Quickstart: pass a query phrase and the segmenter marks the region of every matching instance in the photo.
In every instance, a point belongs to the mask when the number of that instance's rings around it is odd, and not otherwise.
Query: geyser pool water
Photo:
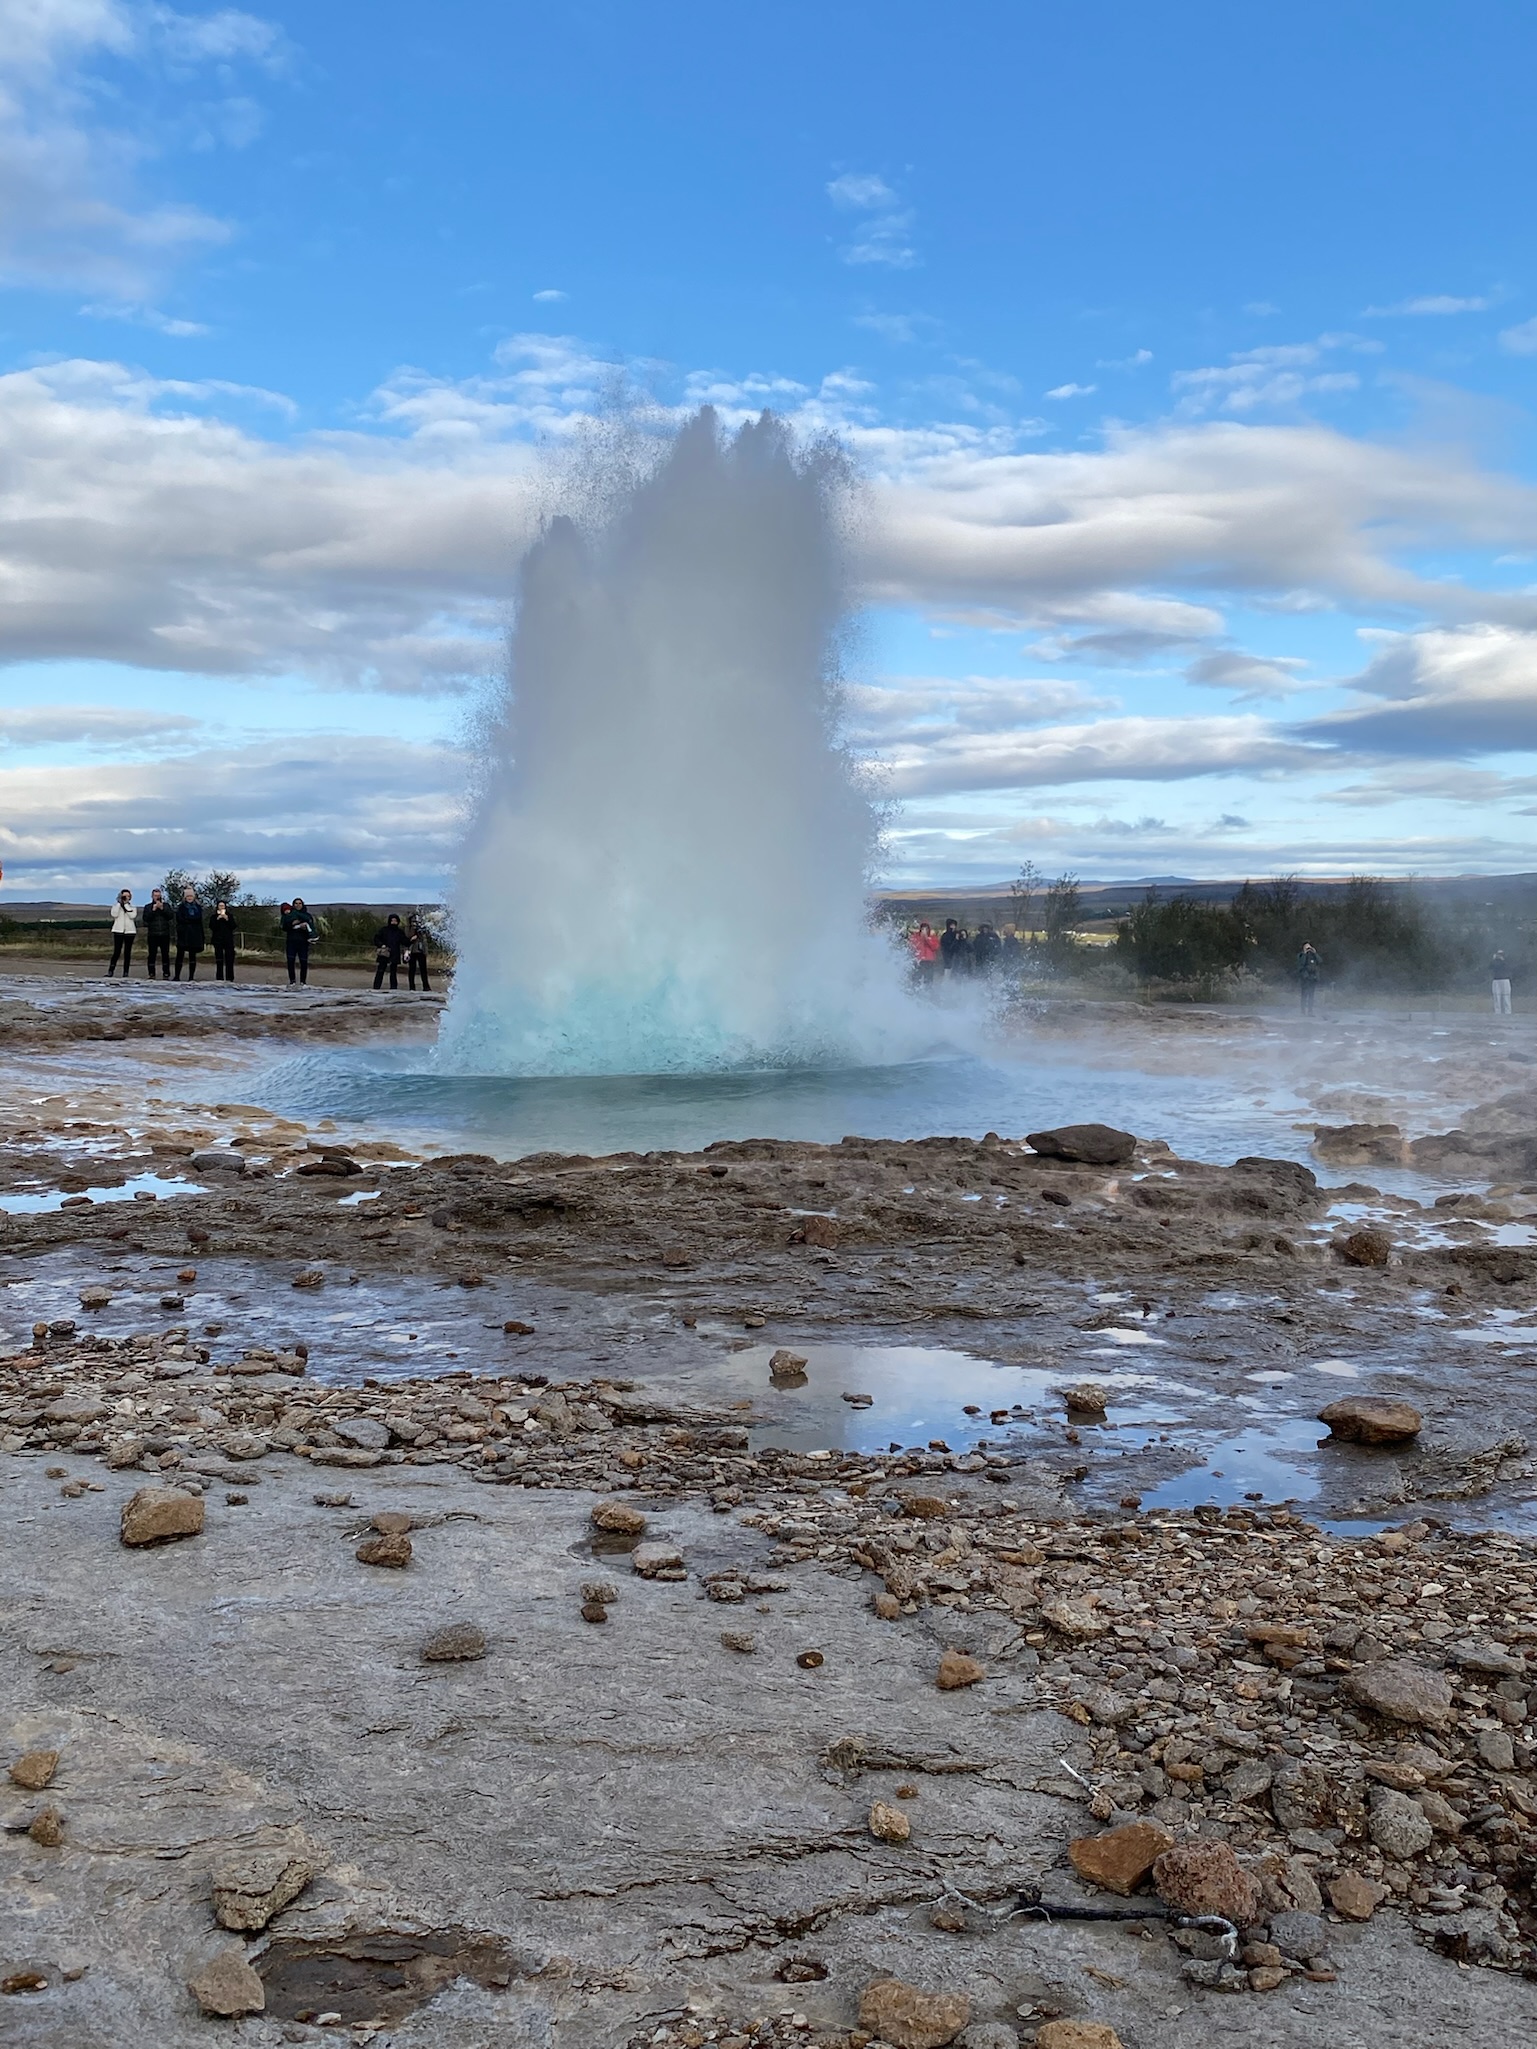
[[[580,517],[556,516],[522,564],[506,706],[487,747],[483,784],[453,893],[458,969],[439,1044],[439,1072],[472,1075],[637,1075],[870,1063],[922,1050],[933,1029],[907,991],[894,950],[870,931],[866,894],[878,822],[857,770],[840,742],[839,647],[848,614],[838,530],[846,470],[836,451],[799,449],[770,414],[727,437],[708,408],[686,425],[652,464],[595,459],[571,486]]]

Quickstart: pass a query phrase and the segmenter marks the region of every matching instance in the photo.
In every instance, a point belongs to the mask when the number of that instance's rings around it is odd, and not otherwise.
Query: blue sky
[[[1025,861],[1093,876],[1529,868],[1537,802],[1537,278],[1531,105],[1537,17],[1508,5],[952,5],[440,5],[186,10],[128,0],[0,0],[0,849],[7,895],[92,896],[179,863],[236,867],[258,886],[377,897],[435,895],[451,865],[477,694],[496,668],[517,558],[538,518],[542,456],[602,402],[620,368],[670,406],[710,398],[732,419],[767,403],[846,438],[867,480],[851,727],[896,798],[890,880],[997,880]]]

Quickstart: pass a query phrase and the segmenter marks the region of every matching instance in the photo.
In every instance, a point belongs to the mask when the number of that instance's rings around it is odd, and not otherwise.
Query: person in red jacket
[[[940,949],[940,939],[927,921],[922,921],[909,936],[909,944],[912,955],[916,977],[920,987],[933,983],[936,971],[935,965]]]

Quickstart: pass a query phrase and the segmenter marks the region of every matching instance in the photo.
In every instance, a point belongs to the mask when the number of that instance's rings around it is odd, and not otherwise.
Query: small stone
[[[969,1931],[969,1920],[965,1909],[957,1900],[941,1899],[932,1905],[929,1911],[929,1924],[940,1932],[962,1934]],[[969,2044],[975,2032],[975,2028],[966,2030],[966,2035],[962,2038],[963,2046]]]
[[[639,1536],[645,1531],[647,1524],[646,1516],[628,1503],[610,1500],[598,1503],[592,1510],[589,1519],[593,1527],[608,1533]]]
[[[749,1632],[734,1630],[723,1630],[720,1634],[720,1641],[723,1647],[731,1651],[748,1655],[754,1654],[757,1648],[754,1636]]]
[[[1113,2028],[1103,2023],[1076,2019],[1054,2019],[1046,2022],[1037,2033],[1035,2040],[1036,2049],[1124,2049],[1121,2040]]]
[[[1370,1396],[1349,1396],[1331,1403],[1318,1413],[1318,1420],[1325,1423],[1335,1438],[1370,1445],[1396,1445],[1411,1442],[1423,1428],[1423,1416],[1410,1404],[1401,1400]]]
[[[28,1791],[41,1791],[51,1783],[60,1760],[60,1752],[56,1750],[37,1749],[26,1752],[15,1760],[9,1768],[8,1775],[12,1783]]]
[[[1303,1961],[1309,1961],[1326,1953],[1329,1943],[1327,1927],[1319,1916],[1310,1912],[1288,1911],[1271,1914],[1269,1922],[1271,1940],[1285,1954]]]
[[[144,1455],[143,1439],[136,1437],[119,1438],[108,1447],[104,1463],[110,1470],[127,1470],[139,1465]]]
[[[819,1669],[825,1662],[824,1654],[820,1650],[809,1649],[798,1654],[796,1658],[797,1666],[805,1670],[812,1670]]]
[[[871,1837],[890,1844],[906,1843],[911,1837],[911,1823],[906,1813],[886,1801],[877,1799],[870,1806],[867,1824]]]
[[[1432,1824],[1416,1801],[1406,1794],[1386,1788],[1375,1788],[1371,1796],[1368,1828],[1372,1842],[1387,1857],[1396,1861],[1408,1861],[1430,1847],[1434,1837]]]
[[[1104,1417],[1108,1409],[1109,1395],[1105,1389],[1095,1383],[1080,1383],[1062,1390],[1063,1398],[1069,1412],[1076,1415]]]
[[[1249,1989],[1261,1993],[1277,1990],[1285,1981],[1288,1975],[1283,1966],[1266,1965],[1250,1969],[1248,1977]]]
[[[318,1289],[324,1285],[325,1277],[323,1269],[316,1267],[308,1267],[295,1276],[291,1284],[296,1289]]]
[[[484,1630],[474,1623],[462,1621],[445,1625],[429,1634],[422,1645],[421,1656],[425,1662],[451,1662],[477,1660],[486,1656],[487,1642]]]
[[[265,1994],[261,1978],[237,1951],[229,1950],[222,1953],[187,1981],[189,1989],[202,2011],[210,2016],[234,2018],[265,2011]]]
[[[505,1321],[503,1325],[504,1334],[523,1336],[535,1335],[535,1326],[521,1320],[513,1318]]]
[[[1069,1843],[1069,1857],[1076,1872],[1088,1882],[1125,1896],[1148,1877],[1158,1858],[1174,1847],[1174,1836],[1160,1824],[1149,1820],[1141,1820],[1091,1836],[1079,1838]]]
[[[1256,1760],[1243,1760],[1229,1770],[1223,1781],[1223,1787],[1229,1799],[1235,1802],[1245,1802],[1258,1799],[1270,1790],[1274,1775],[1270,1765]]]
[[[801,1236],[805,1245],[826,1250],[837,1250],[842,1237],[837,1219],[819,1215],[811,1215],[804,1219]]]
[[[1386,1232],[1370,1228],[1360,1228],[1335,1241],[1335,1249],[1345,1263],[1360,1268],[1388,1268],[1391,1259],[1392,1241]]]
[[[773,1385],[798,1385],[804,1383],[807,1377],[807,1358],[786,1348],[779,1348],[772,1355],[769,1362],[769,1376]]]
[[[365,1541],[356,1548],[355,1556],[359,1562],[372,1566],[394,1568],[403,1568],[410,1564],[412,1553],[412,1545],[409,1537],[404,1532],[378,1535]]]
[[[414,1517],[402,1511],[381,1511],[372,1517],[370,1527],[379,1535],[398,1535],[408,1533],[415,1525]],[[349,1494],[317,1497],[319,1505],[350,1506],[353,1498]]]
[[[195,1151],[187,1164],[197,1173],[226,1173],[237,1177],[246,1175],[248,1163],[240,1152],[231,1148],[221,1147]]]
[[[389,1448],[391,1432],[382,1420],[367,1416],[335,1418],[328,1426],[344,1444],[354,1448],[368,1450],[383,1450]]]
[[[36,1966],[22,1965],[6,1972],[0,1978],[0,1995],[16,1995],[48,1989],[51,1982],[45,1970]]]
[[[985,1668],[979,1661],[967,1654],[953,1649],[946,1649],[940,1658],[936,1673],[936,1686],[943,1691],[956,1690],[976,1684],[987,1676]]]
[[[1491,1770],[1498,1772],[1511,1772],[1516,1767],[1512,1736],[1507,1729],[1483,1729],[1477,1733],[1476,1748],[1480,1761]]]
[[[642,1578],[679,1581],[687,1578],[683,1555],[678,1548],[665,1542],[653,1541],[639,1544],[630,1555],[632,1570]]]
[[[902,1604],[894,1595],[882,1589],[873,1596],[872,1607],[877,1617],[886,1621],[898,1620],[902,1612]]]
[[[947,1519],[951,1512],[951,1504],[942,1497],[916,1493],[904,1496],[902,1500],[903,1512],[912,1518],[927,1520]]]
[[[1347,1869],[1337,1874],[1328,1884],[1328,1893],[1331,1906],[1342,1918],[1362,1922],[1368,1921],[1387,1895],[1387,1890],[1355,1870]]]
[[[253,1461],[267,1455],[270,1449],[269,1441],[259,1433],[241,1430],[234,1430],[219,1437],[219,1447],[226,1457],[238,1461]]]
[[[40,1808],[28,1827],[27,1833],[34,1842],[43,1847],[57,1847],[63,1842],[64,1822],[62,1814],[57,1806],[50,1804]]]
[[[216,1920],[225,1928],[248,1933],[260,1932],[313,1878],[316,1867],[306,1858],[284,1848],[238,1850],[222,1856],[212,1872],[212,1897]]]
[[[1090,1600],[1075,1601],[1062,1597],[1056,1597],[1041,1604],[1042,1618],[1053,1628],[1073,1639],[1084,1640],[1104,1636],[1110,1627],[1109,1620],[1097,1614]]]
[[[582,1620],[590,1624],[604,1624],[608,1619],[607,1605],[601,1600],[587,1599],[582,1601],[579,1611]]]
[[[607,1606],[615,1605],[620,1599],[618,1587],[610,1581],[590,1580],[581,1583],[580,1594],[583,1601],[594,1602]]]
[[[140,1489],[123,1505],[120,1522],[120,1542],[127,1547],[151,1546],[199,1534],[204,1530],[205,1510],[202,1497],[179,1488],[144,1487]]]
[[[1179,1844],[1159,1855],[1151,1874],[1160,1899],[1187,1915],[1218,1915],[1241,1927],[1255,1922],[1261,1897],[1257,1883],[1240,1865],[1231,1847],[1223,1841],[1207,1840]]]
[[[90,1310],[98,1310],[108,1307],[112,1299],[112,1290],[103,1284],[91,1284],[81,1288],[78,1299],[82,1308]]]
[[[955,1993],[927,1993],[898,1979],[877,1979],[865,1987],[860,1999],[859,2027],[895,2049],[942,2049],[954,2042],[970,2018],[970,1997]]]
[[[1344,1690],[1357,1702],[1390,1720],[1441,1728],[1451,1720],[1453,1709],[1453,1689],[1445,1674],[1409,1658],[1390,1658],[1356,1668],[1345,1677]]]

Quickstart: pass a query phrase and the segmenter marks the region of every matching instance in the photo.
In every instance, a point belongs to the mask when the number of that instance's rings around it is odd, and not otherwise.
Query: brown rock
[[[37,1749],[25,1753],[14,1761],[9,1768],[8,1775],[13,1784],[30,1791],[41,1791],[52,1782],[61,1754],[56,1750]]]
[[[423,1643],[421,1657],[426,1662],[449,1662],[479,1660],[486,1655],[487,1641],[484,1630],[473,1623],[461,1621],[443,1626],[431,1633]]]
[[[64,1819],[57,1806],[50,1804],[41,1808],[34,1817],[27,1832],[33,1841],[42,1847],[58,1847],[63,1841]]]
[[[120,1524],[120,1542],[129,1547],[151,1546],[201,1533],[204,1529],[205,1511],[202,1496],[177,1488],[144,1487],[138,1490],[122,1508]]]
[[[1036,2049],[1124,2049],[1114,2029],[1103,2023],[1077,2019],[1054,2019],[1046,2022],[1036,2034]]]
[[[1272,1965],[1254,1967],[1249,1971],[1248,1978],[1250,1989],[1256,1992],[1267,1992],[1276,1990],[1286,1981],[1288,1974],[1284,1967]]]
[[[308,1859],[286,1848],[240,1850],[225,1854],[213,1868],[212,1895],[216,1919],[224,1927],[243,1932],[259,1932],[304,1889],[314,1875],[315,1867]]]
[[[869,1832],[875,1839],[891,1844],[906,1843],[911,1837],[911,1823],[905,1812],[885,1801],[878,1799],[871,1804],[868,1817]]]
[[[719,1636],[723,1648],[745,1655],[753,1655],[756,1651],[755,1637],[749,1632],[734,1630],[723,1630]]]
[[[891,1621],[898,1619],[902,1612],[902,1604],[895,1595],[887,1591],[881,1590],[874,1595],[872,1604],[874,1613],[882,1620]]]
[[[1134,1135],[1100,1123],[1085,1123],[1065,1126],[1026,1135],[1026,1142],[1036,1154],[1072,1162],[1095,1165],[1117,1165],[1131,1159],[1137,1142]]]
[[[1347,1919],[1362,1922],[1368,1921],[1387,1895],[1387,1890],[1357,1871],[1346,1869],[1335,1876],[1328,1884],[1329,1901],[1335,1912]]]
[[[11,1995],[47,1990],[51,1982],[46,1970],[35,1965],[21,1965],[0,1975],[0,1994]]]
[[[951,1512],[950,1503],[940,1496],[913,1493],[902,1497],[902,1505],[904,1513],[917,1519],[936,1520],[948,1517]]]
[[[1345,1263],[1361,1268],[1385,1268],[1389,1266],[1392,1252],[1392,1241],[1384,1231],[1362,1227],[1335,1241],[1335,1249]]]
[[[967,1654],[953,1649],[947,1649],[940,1658],[936,1673],[936,1685],[941,1690],[956,1690],[976,1684],[987,1676],[985,1668],[979,1661]]]
[[[774,1351],[769,1362],[769,1378],[775,1386],[794,1386],[803,1384],[807,1378],[808,1359],[786,1348],[779,1348]]]
[[[222,1953],[188,1980],[188,1988],[204,2013],[211,2016],[235,2018],[265,2011],[265,1995],[261,1978],[237,1951],[229,1950]]]
[[[1221,1916],[1241,1927],[1251,1924],[1259,1914],[1260,1888],[1239,1863],[1231,1847],[1223,1841],[1198,1841],[1179,1845],[1162,1853],[1153,1866],[1152,1875],[1159,1898],[1185,1914]]]
[[[622,1501],[607,1500],[598,1504],[592,1509],[589,1520],[594,1528],[610,1533],[639,1536],[645,1531],[647,1519],[638,1509]]]
[[[859,2020],[861,2028],[897,2049],[941,2049],[954,2041],[970,2020],[971,2001],[966,1995],[953,1993],[926,1993],[902,1981],[888,1978],[876,1980],[865,1987],[860,1999]]]
[[[579,1612],[582,1620],[590,1624],[602,1624],[607,1622],[608,1616],[607,1606],[602,1600],[586,1599],[581,1603]]]
[[[1068,1854],[1075,1870],[1086,1881],[1126,1896],[1147,1877],[1157,1859],[1174,1846],[1174,1836],[1159,1823],[1143,1820],[1070,1842]]]
[[[409,1536],[402,1532],[378,1535],[365,1541],[357,1547],[355,1555],[358,1561],[370,1566],[404,1568],[411,1562],[412,1546]]]
[[[1356,1668],[1348,1674],[1343,1686],[1352,1699],[1392,1721],[1442,1728],[1453,1718],[1453,1687],[1445,1674],[1409,1658],[1390,1658]]]
[[[291,1284],[295,1289],[316,1289],[322,1287],[325,1281],[324,1270],[312,1267],[303,1270],[294,1278]]]
[[[408,1514],[398,1511],[383,1511],[371,1518],[371,1528],[377,1533],[383,1535],[405,1534],[415,1526],[413,1518]],[[329,1505],[350,1505],[351,1496],[344,1496]]]
[[[805,1217],[802,1227],[803,1242],[809,1246],[834,1251],[839,1247],[841,1235],[838,1221],[832,1218],[818,1215]]]
[[[1333,1437],[1370,1445],[1395,1445],[1411,1442],[1423,1426],[1422,1414],[1407,1402],[1382,1397],[1352,1396],[1334,1402],[1318,1413],[1318,1419],[1328,1425]]]
[[[1103,1417],[1107,1412],[1109,1396],[1105,1388],[1093,1383],[1080,1383],[1062,1390],[1064,1402],[1069,1412],[1074,1415]]]
[[[1086,1639],[1104,1636],[1110,1627],[1109,1620],[1098,1615],[1092,1603],[1092,1597],[1078,1601],[1057,1596],[1041,1604],[1042,1618],[1053,1628],[1072,1639]]]
[[[630,1556],[632,1570],[641,1577],[656,1580],[681,1581],[687,1577],[683,1554],[674,1546],[665,1542],[653,1541],[637,1545]]]

